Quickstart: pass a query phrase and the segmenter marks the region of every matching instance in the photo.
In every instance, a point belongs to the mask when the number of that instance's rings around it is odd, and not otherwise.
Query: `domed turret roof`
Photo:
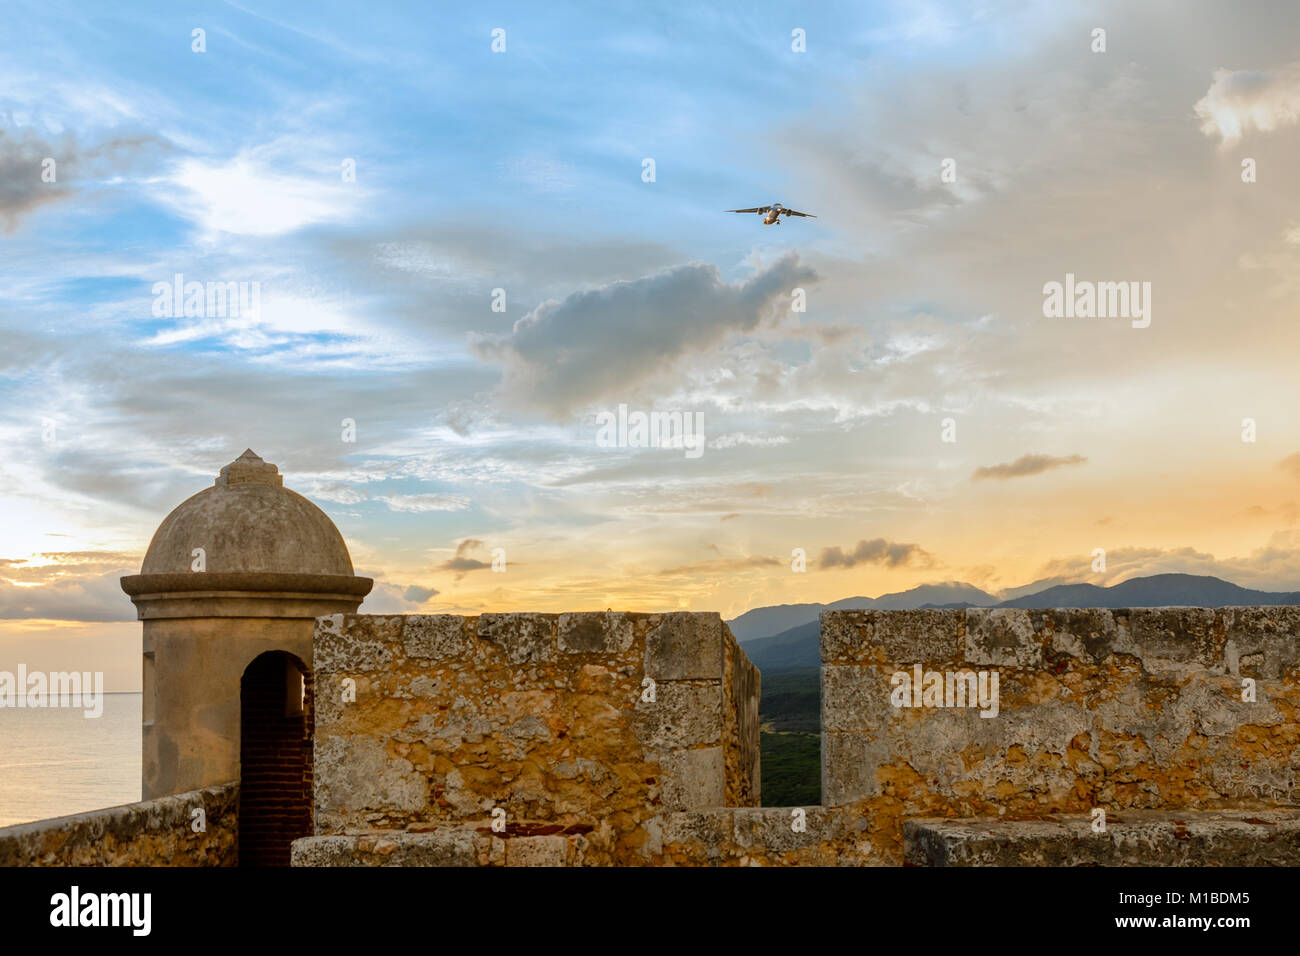
[[[284,574],[353,575],[353,568],[346,545],[331,519],[311,501],[285,487],[276,465],[266,462],[248,449],[239,458],[222,468],[214,486],[199,492],[176,507],[159,526],[146,553],[140,573],[144,575],[192,572],[195,548],[203,548],[205,568],[208,573],[254,572]]]

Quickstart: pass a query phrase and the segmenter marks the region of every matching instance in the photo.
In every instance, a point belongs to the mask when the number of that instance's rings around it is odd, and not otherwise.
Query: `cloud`
[[[145,154],[163,146],[163,141],[152,135],[121,135],[86,145],[79,145],[74,137],[65,134],[58,142],[42,139],[30,129],[0,130],[0,223],[6,232],[13,232],[27,214],[44,205],[72,197],[77,186],[84,187],[92,178],[119,175],[135,167]],[[47,182],[43,177],[48,159],[54,161],[50,169],[55,181]]]
[[[1218,135],[1225,145],[1236,143],[1251,127],[1265,133],[1300,121],[1300,61],[1271,71],[1217,69],[1207,94],[1193,106],[1196,114],[1202,121],[1201,131],[1207,136]]]
[[[491,567],[491,563],[469,556],[473,552],[482,550],[486,547],[481,540],[470,538],[462,540],[458,545],[455,556],[437,567],[441,570],[457,572],[456,580],[460,580],[463,575],[471,571],[486,569]]]
[[[719,436],[708,441],[708,447],[717,450],[743,446],[764,447],[769,447],[789,444],[790,438],[781,435],[773,436],[753,435],[742,432],[734,432]]]
[[[8,580],[0,580],[0,619],[42,619],[93,622],[132,621],[137,619],[134,607],[121,589],[119,580],[122,575],[135,573],[133,569],[124,568],[113,572],[89,577],[66,577],[36,586],[19,586]],[[5,568],[7,577],[11,569]]]
[[[365,598],[359,610],[362,614],[401,614],[422,613],[421,605],[439,592],[432,589],[426,589],[415,585],[404,587],[400,584],[378,579],[379,572],[368,572],[360,576],[376,577],[373,588]],[[426,591],[430,592],[427,596],[420,598]]]
[[[972,481],[986,478],[1007,479],[1038,474],[1051,469],[1067,465],[1080,464],[1088,460],[1084,457],[1076,454],[1062,457],[1057,457],[1046,455],[1026,454],[1012,462],[976,468],[972,475]]]
[[[470,342],[478,356],[504,365],[503,393],[509,399],[560,420],[577,408],[614,393],[626,396],[630,388],[671,367],[681,356],[717,345],[728,333],[754,330],[795,288],[816,282],[817,273],[791,252],[740,284],[725,283],[716,266],[696,261],[633,280],[618,281],[545,302],[516,322],[509,335],[474,334]]]
[[[404,600],[420,604],[426,602],[432,597],[440,593],[437,589],[421,587],[416,585],[407,586],[407,588],[403,594]]]
[[[358,488],[344,481],[326,480],[314,482],[306,492],[310,498],[346,505],[352,505],[370,501],[382,503],[393,513],[418,513],[459,511],[468,509],[471,503],[469,498],[460,495],[433,493],[371,495],[365,488]],[[361,474],[353,477],[353,481],[371,480],[368,476]]]
[[[64,184],[43,182],[41,176],[43,159],[55,155],[54,147],[28,133],[19,139],[0,129],[0,218],[7,233],[16,229],[22,217],[40,206],[66,197],[70,192]]]
[[[277,236],[312,224],[344,220],[353,214],[364,194],[357,183],[343,183],[339,168],[306,170],[296,168],[302,145],[285,140],[242,151],[231,159],[215,162],[191,158],[180,163],[170,177],[171,183],[183,191],[166,193],[165,197],[181,214],[201,225],[207,232],[257,236]]]
[[[420,494],[377,496],[373,499],[385,503],[393,512],[422,513],[440,511],[457,511],[467,509],[470,504],[469,499],[462,496],[426,493]]]
[[[1289,473],[1294,478],[1300,479],[1300,451],[1285,458],[1278,463],[1278,467]]]
[[[908,544],[888,541],[882,538],[868,540],[860,540],[850,553],[846,554],[837,546],[825,548],[820,555],[818,563],[822,570],[838,567],[850,568],[860,564],[875,564],[890,568],[910,565],[921,567],[932,566],[931,556],[917,544]]]

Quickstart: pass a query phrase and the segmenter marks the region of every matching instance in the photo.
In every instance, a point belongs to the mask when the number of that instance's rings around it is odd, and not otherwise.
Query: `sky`
[[[117,579],[135,572],[161,518],[251,447],[339,526],[358,572],[377,581],[360,610],[375,613],[692,609],[734,616],[755,606],[883,594],[930,582],[965,581],[996,594],[1171,571],[1217,575],[1252,588],[1300,590],[1300,425],[1295,414],[1300,278],[1300,9],[1289,3],[967,3],[476,5],[458,12],[415,3],[9,3],[0,8],[0,582],[0,668],[105,670],[110,690],[139,688],[140,625]],[[620,408],[702,422],[699,453],[601,433]],[[1125,283],[1134,299],[1122,314],[1047,314],[1051,283]],[[184,282],[245,284],[247,309],[170,301],[174,276]],[[816,215],[771,225],[723,210],[776,203]]]

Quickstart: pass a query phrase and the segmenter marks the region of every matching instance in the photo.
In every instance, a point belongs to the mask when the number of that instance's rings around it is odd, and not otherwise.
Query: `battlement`
[[[487,822],[495,810],[508,821],[592,828],[615,826],[637,847],[645,840],[636,830],[642,819],[667,810],[758,804],[758,674],[716,613],[641,614],[598,612],[554,615],[529,613],[390,617],[340,614],[318,619],[315,636],[315,815],[317,835]]]
[[[356,702],[322,698],[317,710],[316,833],[294,848],[297,863],[435,858],[453,848],[469,863],[892,864],[904,862],[907,820],[962,817],[976,824],[1091,812],[1282,810],[1293,806],[1300,739],[1300,608],[848,611],[827,612],[821,617],[823,808],[758,808],[757,674],[716,614],[501,615],[382,618],[340,614],[317,621],[315,667],[322,687],[356,679]],[[640,697],[645,681],[656,683],[655,701]],[[489,825],[492,812],[504,813],[499,832]]]
[[[759,807],[759,675],[718,614],[685,612],[396,616],[338,614],[317,618],[304,696],[311,724],[312,835],[294,840],[290,861],[303,866],[416,864],[490,866],[631,865],[1169,865],[1241,863],[1300,865],[1300,607],[838,611],[821,615],[822,807]],[[0,833],[0,848],[49,865],[96,858],[88,847],[98,829],[48,820]],[[113,862],[164,862],[156,848],[170,846],[154,827],[114,849]],[[117,809],[113,818],[173,821],[142,804]]]
[[[880,827],[880,849],[898,861],[903,849],[902,819],[917,816],[996,817],[1105,810],[1293,807],[1300,764],[1300,683],[1300,607],[1183,608],[1016,610],[836,611],[821,615],[824,803],[855,807]],[[953,706],[950,682],[967,691],[965,706]],[[977,697],[995,685],[997,700],[987,709]],[[988,676],[987,681],[961,680],[969,672]]]

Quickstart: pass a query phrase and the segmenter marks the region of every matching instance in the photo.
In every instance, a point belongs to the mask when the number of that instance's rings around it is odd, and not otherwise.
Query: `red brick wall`
[[[241,684],[241,773],[239,807],[239,865],[244,866],[288,866],[291,841],[312,834],[312,759],[311,678],[307,676],[307,698],[301,713],[286,716],[286,700],[290,669],[306,671],[292,656],[279,652],[260,655],[245,671]]]

